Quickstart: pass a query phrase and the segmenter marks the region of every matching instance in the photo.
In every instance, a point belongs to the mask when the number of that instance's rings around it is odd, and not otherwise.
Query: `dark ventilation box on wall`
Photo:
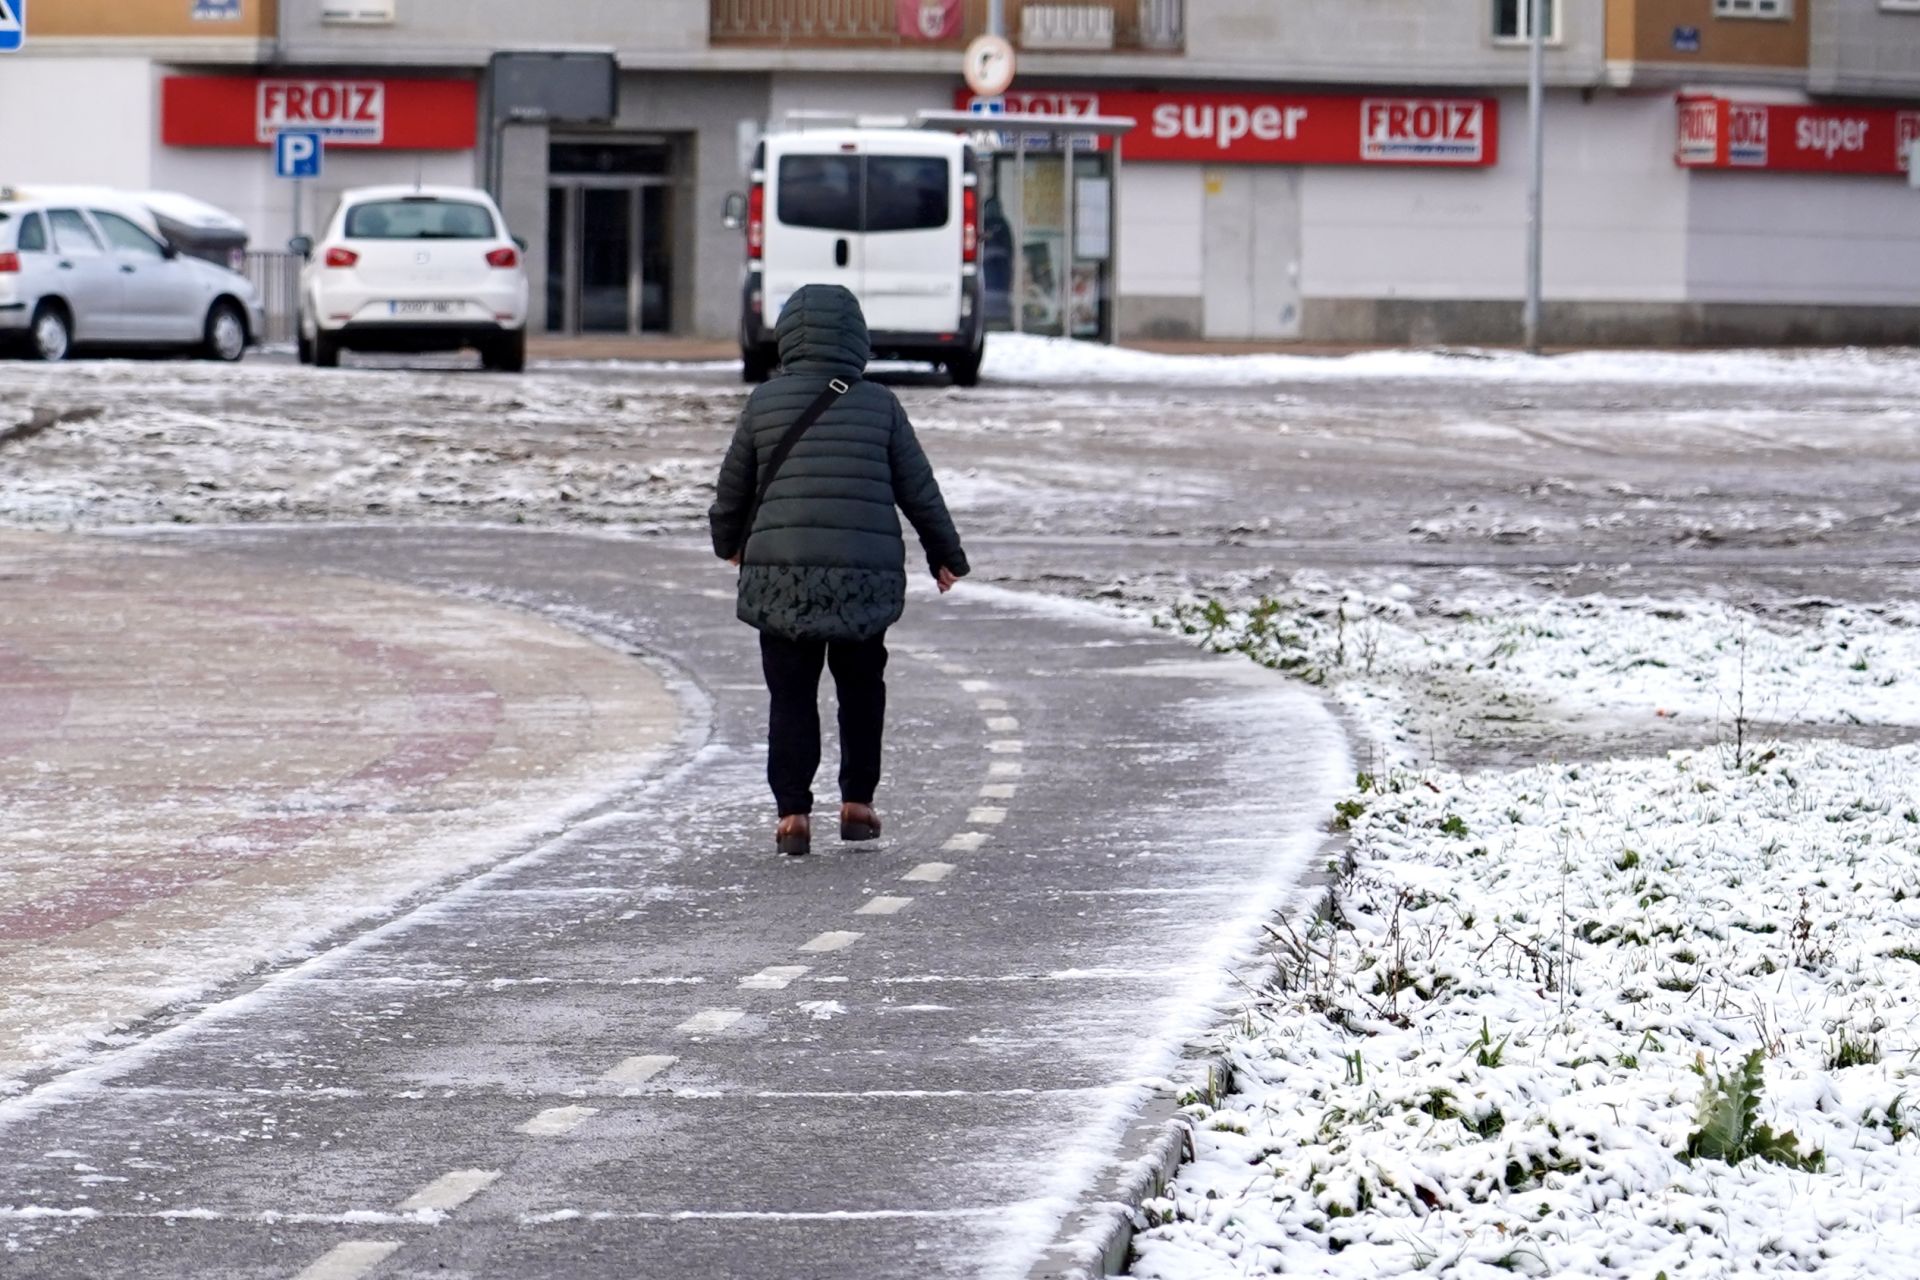
[[[494,54],[490,60],[488,81],[494,122],[611,123],[618,113],[618,66],[612,53],[586,52],[509,51]]]

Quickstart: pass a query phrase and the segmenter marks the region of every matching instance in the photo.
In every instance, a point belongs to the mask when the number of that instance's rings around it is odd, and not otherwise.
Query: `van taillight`
[[[977,190],[971,186],[963,189],[963,262],[976,262],[978,255],[978,201]]]
[[[334,247],[328,249],[324,257],[324,265],[329,268],[350,268],[357,264],[359,255],[354,251],[341,247]]]
[[[759,261],[764,247],[765,225],[765,188],[763,183],[754,183],[750,190],[746,236],[748,256],[751,261]]]
[[[13,252],[0,252],[0,274],[10,274],[19,273],[21,269],[20,260],[17,254]]]

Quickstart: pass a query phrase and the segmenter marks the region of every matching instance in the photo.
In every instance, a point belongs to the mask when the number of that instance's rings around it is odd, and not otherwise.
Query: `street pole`
[[[987,34],[1005,37],[1005,31],[1004,0],[990,0],[987,21]]]
[[[1543,118],[1545,26],[1542,11],[1553,4],[1555,0],[1522,0],[1530,24],[1528,109],[1530,144],[1527,203],[1527,267],[1526,296],[1523,313],[1524,343],[1529,353],[1539,355],[1542,300]]]

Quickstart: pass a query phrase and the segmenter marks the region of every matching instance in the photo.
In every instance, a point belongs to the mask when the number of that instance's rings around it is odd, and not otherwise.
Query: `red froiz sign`
[[[266,79],[257,84],[256,130],[259,141],[270,142],[280,131],[301,130],[318,132],[333,141],[378,145],[385,139],[386,90],[382,81],[310,80]]]
[[[1742,168],[1776,171],[1900,174],[1906,172],[1908,149],[1920,136],[1920,111],[1865,107],[1835,107],[1731,102],[1717,97],[1680,98],[1677,163],[1689,167]]]
[[[1097,94],[1033,91],[1006,95],[1003,110],[1040,114],[1132,117],[1138,124],[1120,144],[1128,160],[1316,164],[1427,164],[1447,166],[1487,166],[1497,160],[1497,101],[1477,98],[1370,98],[1312,95],[1103,92]],[[976,111],[992,107],[961,94],[957,105]]]

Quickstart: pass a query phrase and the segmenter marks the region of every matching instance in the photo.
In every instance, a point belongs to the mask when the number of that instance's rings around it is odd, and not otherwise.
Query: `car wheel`
[[[69,355],[71,344],[71,322],[64,308],[55,303],[43,302],[35,312],[30,325],[29,349],[35,358],[48,362],[59,362]]]
[[[766,349],[761,347],[745,347],[742,352],[742,374],[743,382],[750,384],[762,383],[768,380],[772,373],[774,363],[773,359]]]
[[[314,363],[314,356],[313,345],[303,329],[296,329],[296,352],[298,363],[308,365]]]
[[[490,340],[481,346],[482,365],[486,369],[499,372],[519,373],[524,371],[526,359],[526,335],[524,329],[497,339]]]
[[[968,388],[977,386],[984,357],[984,345],[962,356],[945,362],[953,386]]]
[[[206,321],[202,346],[202,358],[224,362],[236,362],[242,358],[247,347],[248,337],[245,319],[239,308],[231,302],[223,301],[215,304],[210,310]]]
[[[338,339],[332,337],[323,331],[317,331],[314,337],[312,347],[313,364],[321,368],[338,368],[340,357],[340,345]]]

